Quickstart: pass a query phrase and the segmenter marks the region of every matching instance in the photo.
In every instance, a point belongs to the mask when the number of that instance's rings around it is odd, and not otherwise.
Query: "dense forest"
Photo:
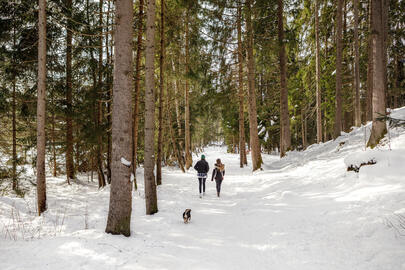
[[[193,165],[192,153],[201,153],[206,146],[215,143],[225,143],[229,152],[240,154],[240,168],[251,162],[254,171],[262,168],[262,153],[276,154],[285,157],[292,150],[302,151],[312,144],[329,141],[369,121],[373,121],[367,146],[374,148],[387,132],[385,120],[391,110],[405,105],[405,2],[400,0],[233,0],[115,0],[38,0],[0,0],[0,180],[2,187],[23,196],[29,180],[23,177],[27,163],[35,169],[39,214],[46,210],[46,175],[66,175],[67,184],[74,181],[79,174],[88,173],[95,177],[100,188],[111,184],[110,206],[106,232],[130,235],[131,191],[137,188],[136,169],[144,166],[146,212],[151,215],[158,211],[156,185],[162,184],[162,166],[177,166],[184,172]]]

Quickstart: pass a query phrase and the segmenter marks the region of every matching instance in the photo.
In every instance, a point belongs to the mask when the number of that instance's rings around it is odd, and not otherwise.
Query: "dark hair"
[[[216,164],[221,164],[221,160],[219,158],[216,160]]]

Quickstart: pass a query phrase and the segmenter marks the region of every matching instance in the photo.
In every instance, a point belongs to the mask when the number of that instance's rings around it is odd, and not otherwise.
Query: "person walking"
[[[209,165],[207,161],[205,159],[205,155],[201,155],[201,160],[200,160],[195,164],[194,168],[197,172],[197,174],[199,182],[199,194],[200,198],[202,198],[202,194],[205,195],[205,186],[206,180],[208,173],[209,169]]]
[[[221,186],[223,179],[224,181],[225,170],[225,166],[226,165],[222,164],[220,159],[218,159],[216,160],[215,169],[213,170],[211,182],[215,178],[216,183],[217,195],[219,198],[220,196]]]

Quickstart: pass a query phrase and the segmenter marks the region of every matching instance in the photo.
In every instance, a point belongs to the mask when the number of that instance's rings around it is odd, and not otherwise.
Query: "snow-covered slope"
[[[275,156],[264,155],[265,166],[263,171],[252,173],[250,168],[239,168],[238,155],[226,154],[226,148],[213,147],[206,150],[206,157],[212,167],[216,158],[221,158],[227,167],[221,199],[215,196],[215,184],[207,181],[207,195],[199,200],[196,174],[192,171],[185,174],[174,168],[164,168],[163,185],[158,188],[159,213],[146,217],[143,198],[142,169],[138,171],[139,191],[134,194],[131,238],[104,234],[110,189],[98,190],[95,183],[89,183],[85,176],[71,186],[65,185],[64,178],[48,178],[48,211],[41,217],[36,217],[35,204],[35,191],[28,194],[25,199],[10,197],[0,197],[0,269],[271,269],[275,270],[338,269],[390,270],[405,269],[405,129],[390,130],[389,136],[377,150],[364,150],[365,139],[371,130],[369,125],[345,134],[336,140],[312,146],[302,152],[291,152],[282,160]],[[348,163],[361,161],[376,156],[377,164],[361,167],[359,173],[345,171]],[[190,224],[183,224],[181,215],[185,208],[192,208],[192,219]],[[394,117],[405,118],[405,108],[393,112]]]

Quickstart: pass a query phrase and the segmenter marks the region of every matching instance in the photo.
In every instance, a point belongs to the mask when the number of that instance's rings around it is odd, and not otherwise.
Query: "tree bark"
[[[157,155],[156,166],[157,164],[156,173],[156,181],[157,185],[162,185],[162,155],[163,133],[163,112],[164,82],[165,48],[165,33],[164,22],[165,24],[164,18],[165,14],[164,9],[165,4],[164,0],[161,0],[161,14],[160,37],[160,74],[159,97],[159,106],[158,119],[159,123],[158,136],[158,144]]]
[[[185,92],[185,165],[187,171],[192,165],[191,145],[190,124],[190,112],[189,89],[188,75],[189,71],[189,20],[188,15],[189,17],[188,9],[186,13],[185,37],[185,44],[186,62],[185,67],[186,65],[186,69]]]
[[[70,185],[70,180],[75,178],[73,156],[73,124],[72,115],[73,111],[72,104],[72,31],[71,33],[72,25],[71,20],[67,19],[66,36],[66,106],[67,104],[66,113],[66,169],[67,181]],[[66,9],[67,15],[70,19],[72,16],[72,0],[66,0]]]
[[[316,109],[317,137],[317,143],[323,142],[322,141],[322,107],[321,109],[322,103],[322,96],[320,84],[321,77],[320,72],[321,74],[320,63],[320,50],[319,27],[319,0],[315,0],[315,30],[316,52]]]
[[[358,29],[358,22],[359,18],[358,15],[358,7],[359,3],[358,0],[353,0],[354,12],[354,49],[355,53],[354,70],[354,76],[355,104],[355,126],[359,127],[361,124],[361,115],[360,94],[360,77],[359,56],[359,50]]]
[[[251,154],[253,171],[261,168],[262,162],[260,142],[259,140],[258,133],[257,111],[256,106],[255,79],[255,69],[253,49],[253,30],[251,18],[252,14],[251,13],[252,0],[247,0],[246,3],[247,7],[246,18],[247,42],[248,66],[249,106],[249,128],[250,136]]]
[[[142,49],[143,21],[144,12],[143,11],[144,4],[144,0],[139,0],[138,28],[137,45],[137,49],[135,67],[136,71],[135,78],[135,96],[133,116],[133,136],[132,159],[132,171],[134,178],[134,186],[137,191],[136,167],[137,169],[137,152],[138,140],[139,118],[139,107],[140,85],[140,80],[141,66],[140,64]]]
[[[377,145],[387,132],[385,120],[384,122],[377,119],[386,115],[385,88],[385,74],[386,68],[384,64],[385,51],[386,47],[384,44],[384,11],[386,3],[384,0],[371,0],[372,16],[371,26],[372,42],[373,72],[372,76],[373,84],[373,118],[371,134],[367,146],[373,148]]]
[[[157,198],[154,171],[155,160],[154,157],[155,151],[154,147],[155,133],[155,97],[154,93],[155,87],[154,73],[155,67],[154,68],[155,45],[155,11],[156,7],[155,0],[149,0],[147,7],[146,39],[146,46],[145,57],[146,55],[145,72],[145,133],[144,170],[145,201],[146,205],[146,214],[153,214],[158,212]]]
[[[133,85],[132,41],[133,35],[132,31],[133,9],[133,4],[131,0],[116,0],[115,19],[115,49],[113,105],[112,126],[112,177],[109,209],[106,232],[113,234],[121,234],[125,236],[130,236],[130,224],[132,208],[132,185],[130,181],[130,176],[131,170],[127,163],[131,158],[131,125],[132,123],[131,100]]]
[[[281,130],[280,143],[280,157],[285,156],[286,152],[290,150],[291,146],[291,142],[290,121],[288,107],[288,98],[287,79],[286,60],[284,38],[283,15],[283,0],[278,0],[278,30],[279,52],[280,76],[280,126]]]
[[[37,116],[37,165],[36,163],[37,171],[37,194],[38,214],[40,215],[47,209],[46,194],[46,186],[45,163],[45,152],[46,142],[45,133],[46,111],[46,39],[46,0],[39,0],[38,35],[38,73]]]
[[[247,166],[246,149],[245,135],[244,118],[244,97],[243,74],[243,57],[242,50],[243,52],[242,43],[242,31],[241,27],[242,13],[241,1],[238,1],[238,15],[237,19],[238,39],[238,76],[239,98],[239,143],[240,165],[241,169],[246,164]]]
[[[341,135],[342,123],[342,99],[341,95],[342,87],[342,52],[343,48],[342,39],[342,18],[343,0],[338,0],[337,12],[336,21],[336,81],[335,104],[335,111],[334,134],[334,140]]]

